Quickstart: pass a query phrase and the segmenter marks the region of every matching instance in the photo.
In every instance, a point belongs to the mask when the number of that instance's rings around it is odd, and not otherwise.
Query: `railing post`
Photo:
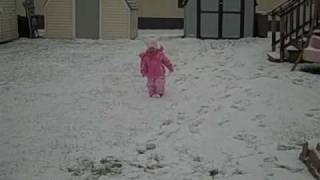
[[[299,6],[296,11],[296,27],[295,25],[296,29],[296,38],[297,40],[299,36],[300,26],[300,17],[301,13],[300,12],[300,6]]]
[[[303,4],[303,23],[302,28],[303,26],[303,32],[301,33],[305,34],[306,19],[307,17],[306,18],[307,13],[307,9],[306,5],[307,1],[306,0]]]
[[[316,1],[316,7],[315,5],[317,12],[317,26],[319,26],[320,24],[319,20],[320,22],[320,2],[318,1]]]
[[[309,6],[310,10],[310,11],[309,14],[310,12],[309,19],[309,24],[310,22],[309,27],[309,31],[313,29],[313,1],[312,0],[308,0],[310,1],[309,4],[310,8]]]
[[[272,50],[273,52],[276,51],[276,39],[277,25],[276,18],[275,14],[272,14]]]
[[[294,12],[293,10],[290,14],[290,24],[289,28],[290,28],[289,32],[289,36],[290,42],[291,43],[293,39],[292,40],[292,36],[294,29],[293,28],[294,24],[294,20],[293,17],[294,19],[293,12]]]
[[[282,15],[281,14],[280,21],[280,61],[284,61],[284,56],[285,40],[285,36],[284,38],[285,33],[285,29],[284,29],[286,25],[285,24],[285,17]]]
[[[284,39],[287,40],[288,36],[287,37],[288,33],[288,28],[289,22],[289,18],[288,14],[286,14],[284,15],[285,19],[284,17],[285,25],[284,29],[285,27],[284,35]]]

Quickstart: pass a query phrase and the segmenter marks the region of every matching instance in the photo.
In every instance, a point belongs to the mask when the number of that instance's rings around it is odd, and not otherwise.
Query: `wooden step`
[[[300,51],[298,48],[292,45],[291,45],[287,47],[286,50],[287,51]]]
[[[314,143],[311,145],[312,142],[306,142],[303,146],[303,148],[299,158],[307,167],[310,173],[318,180],[320,179],[320,143],[316,144]]]

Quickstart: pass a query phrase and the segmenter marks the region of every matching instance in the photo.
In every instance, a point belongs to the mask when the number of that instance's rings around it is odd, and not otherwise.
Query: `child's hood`
[[[139,56],[142,60],[143,58],[144,57],[149,54],[147,50],[145,50],[145,51],[140,53]],[[159,50],[158,48],[156,53],[163,53],[164,52],[164,48],[161,44]]]

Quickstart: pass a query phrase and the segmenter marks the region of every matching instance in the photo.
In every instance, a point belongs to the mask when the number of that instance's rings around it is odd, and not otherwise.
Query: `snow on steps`
[[[280,62],[281,57],[280,59],[280,53],[278,52],[270,52],[268,53],[267,53],[269,61],[274,62]]]
[[[269,60],[272,62],[281,62],[280,57],[280,53],[278,52],[269,52],[267,55]],[[292,52],[294,53],[300,51],[299,49],[294,46],[290,45],[292,46],[290,46],[286,48],[286,52]],[[320,29],[315,29],[313,32],[314,35],[319,36],[320,36]],[[303,37],[303,42],[307,42],[308,38],[307,40],[307,37]]]
[[[314,35],[320,36],[320,29],[317,29],[313,31]]]

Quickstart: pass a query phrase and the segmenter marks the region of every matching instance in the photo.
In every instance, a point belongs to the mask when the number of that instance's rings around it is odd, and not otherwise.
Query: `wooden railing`
[[[277,14],[291,4],[296,2],[298,0],[288,0],[286,1],[285,1],[275,7],[270,11],[269,10],[268,15],[273,15]]]
[[[280,50],[280,61],[283,61],[285,57],[285,49],[289,46],[293,44],[298,44],[298,42],[303,42],[303,38],[311,31],[316,27],[320,25],[319,22],[319,15],[320,17],[319,10],[320,6],[319,0],[289,0],[277,7],[268,14],[272,19],[272,51],[276,51],[278,46]],[[278,28],[280,32],[278,34]],[[279,28],[277,27],[279,23]],[[302,44],[300,48],[303,46]]]

